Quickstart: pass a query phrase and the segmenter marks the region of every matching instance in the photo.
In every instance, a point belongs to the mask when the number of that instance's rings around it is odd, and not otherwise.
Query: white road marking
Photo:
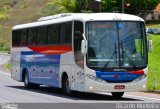
[[[141,98],[148,99],[156,100],[160,101],[160,99],[156,98],[153,98],[141,96],[134,95],[126,94],[125,95],[133,97]]]
[[[0,70],[0,73],[4,75],[11,76],[11,74],[2,72]]]

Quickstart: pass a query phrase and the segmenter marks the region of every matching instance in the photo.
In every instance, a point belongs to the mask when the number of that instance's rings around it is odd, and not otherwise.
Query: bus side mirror
[[[84,56],[87,52],[87,40],[82,40],[81,45],[81,52]]]
[[[153,44],[151,39],[149,39],[148,42],[148,51],[151,53],[153,49]]]

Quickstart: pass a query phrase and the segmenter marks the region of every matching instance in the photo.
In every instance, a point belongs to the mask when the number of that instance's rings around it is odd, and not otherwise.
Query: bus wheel
[[[29,80],[28,73],[25,73],[24,78],[24,85],[26,89],[37,88],[39,88],[40,85],[38,84],[34,84],[29,82]]]
[[[25,72],[24,77],[24,84],[25,88],[29,89],[34,87],[35,86],[31,83],[29,83],[29,78],[28,73]]]
[[[67,95],[71,95],[72,93],[71,89],[70,88],[69,81],[68,77],[65,76],[63,79],[62,83],[62,87],[63,93]]]
[[[121,98],[123,96],[124,92],[112,92],[112,96],[115,98]]]

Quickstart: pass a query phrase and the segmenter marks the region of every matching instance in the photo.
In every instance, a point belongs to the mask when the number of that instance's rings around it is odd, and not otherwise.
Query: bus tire
[[[28,73],[24,72],[25,73],[24,76],[24,85],[26,89],[29,89],[33,87],[34,86],[30,83],[29,82],[29,78]]]
[[[124,92],[112,92],[112,96],[115,98],[121,98],[124,94]]]
[[[38,84],[34,84],[29,82],[29,76],[27,72],[26,71],[25,69],[23,73],[24,73],[24,85],[26,89],[36,88],[34,89],[39,88],[40,85]]]
[[[72,92],[70,88],[69,82],[69,78],[66,76],[64,76],[62,80],[62,90],[64,94],[71,96],[72,94]]]

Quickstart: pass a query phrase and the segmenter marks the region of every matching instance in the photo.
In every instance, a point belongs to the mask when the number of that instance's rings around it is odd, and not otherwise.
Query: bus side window
[[[83,55],[81,53],[81,42],[83,39],[82,35],[83,31],[83,22],[79,21],[74,21],[74,46],[75,60],[77,64],[77,65],[81,66],[83,69],[84,64],[83,66]]]
[[[52,25],[48,26],[48,44],[51,45],[55,44],[59,44],[59,28],[60,30],[59,26],[61,25],[57,24]]]
[[[75,21],[74,24],[74,52],[77,52],[81,51],[81,42],[83,39],[82,35],[83,31],[83,22],[77,21]]]
[[[72,40],[72,22],[64,22],[66,23],[62,23],[61,26],[60,40],[60,44],[71,44]]]
[[[36,45],[37,39],[37,28],[30,28],[28,31],[28,45]]]
[[[47,26],[40,26],[42,27],[38,27],[38,37],[37,44],[40,45],[46,45],[48,43],[47,32]]]
[[[27,29],[22,29],[24,30],[20,30],[20,46],[26,46],[27,44],[27,35],[28,37],[27,33]]]
[[[12,33],[12,46],[14,47],[19,46],[19,31],[18,30],[14,30]]]

